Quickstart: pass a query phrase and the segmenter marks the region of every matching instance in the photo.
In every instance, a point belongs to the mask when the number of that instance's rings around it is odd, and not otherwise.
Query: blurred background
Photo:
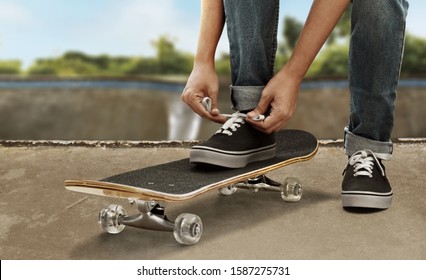
[[[201,119],[190,111],[180,100],[180,94],[191,71],[198,37],[200,10],[200,0],[136,0],[116,1],[112,0],[68,1],[38,0],[0,0],[0,140],[168,140],[207,139],[219,126]],[[343,137],[343,129],[348,120],[349,97],[347,78],[348,50],[350,23],[350,10],[348,9],[311,67],[302,86],[297,112],[286,127],[309,130],[321,139],[337,139]],[[396,106],[395,127],[393,137],[426,137],[426,112],[423,108],[426,101],[426,23],[424,17],[426,0],[410,0],[404,56]],[[310,8],[312,1],[281,0],[278,36],[279,44],[275,68],[279,69],[287,60],[293,49]],[[221,84],[219,106],[222,112],[231,112],[228,88],[230,84],[229,50],[225,28],[217,50],[216,65]]]

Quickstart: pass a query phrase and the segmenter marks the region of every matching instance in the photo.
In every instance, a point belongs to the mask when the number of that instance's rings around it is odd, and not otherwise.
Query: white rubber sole
[[[239,152],[234,152],[224,151],[217,149],[199,146],[195,146],[191,149],[190,156],[190,163],[199,163],[210,164],[230,168],[241,168],[245,166],[249,163],[257,161],[265,160],[275,157],[276,146],[275,144],[261,149]]]
[[[342,199],[343,207],[354,207],[367,208],[386,209],[391,206],[393,194],[391,193],[383,194],[371,193],[365,192],[367,193],[363,193],[355,192],[357,193],[349,192],[342,192]]]

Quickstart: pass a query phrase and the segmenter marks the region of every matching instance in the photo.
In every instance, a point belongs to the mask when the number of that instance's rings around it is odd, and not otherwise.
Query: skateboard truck
[[[102,230],[111,234],[118,234],[127,226],[138,228],[151,230],[173,232],[175,238],[178,243],[185,245],[192,245],[196,243],[200,240],[203,229],[203,225],[199,216],[192,214],[184,213],[179,215],[174,222],[170,221],[165,214],[165,205],[157,201],[129,200],[131,204],[136,204],[139,213],[132,215],[128,215],[125,209],[120,205],[116,204],[112,204],[102,209],[99,213],[98,222]],[[289,177],[282,184],[271,179],[263,175],[219,189],[219,192],[224,195],[231,195],[239,188],[254,191],[252,192],[265,191],[272,191],[281,192],[282,200],[293,202],[300,201],[303,191],[298,179]]]
[[[219,192],[223,195],[232,195],[238,189],[243,189],[250,190],[254,192],[263,191],[273,191],[280,192],[283,200],[289,202],[296,202],[300,200],[303,193],[303,189],[300,182],[297,178],[290,177],[286,178],[282,184],[273,180],[269,178],[265,175],[260,175],[260,176],[248,179],[248,180],[234,184],[224,188],[219,189]]]
[[[165,207],[154,201],[136,200],[132,203],[136,203],[139,213],[134,215],[129,216],[121,205],[116,204],[112,204],[102,209],[99,213],[98,222],[102,230],[111,234],[117,234],[124,230],[125,226],[129,226],[139,228],[152,230],[173,232],[177,242],[184,245],[192,245],[198,242],[202,234],[203,227],[201,219],[197,216],[192,214],[184,213],[178,216],[174,222],[170,221],[164,213],[165,211]]]

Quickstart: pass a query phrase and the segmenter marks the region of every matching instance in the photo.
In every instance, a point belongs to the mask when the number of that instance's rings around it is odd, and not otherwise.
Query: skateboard
[[[96,195],[119,198],[125,198],[137,206],[139,213],[132,215],[127,215],[126,210],[120,205],[112,204],[99,211],[98,222],[102,230],[112,234],[120,233],[127,226],[153,230],[173,232],[176,242],[186,245],[191,245],[196,243],[200,240],[203,229],[201,218],[194,214],[184,213],[180,215],[173,221],[169,220],[165,214],[166,203],[190,200],[207,192],[217,189],[221,195],[231,195],[238,189],[243,189],[255,192],[260,191],[275,191],[281,194],[283,200],[291,202],[299,201],[303,192],[302,186],[297,178],[287,178],[282,184],[267,177],[267,173],[276,169],[295,163],[309,160],[314,157],[318,149],[318,141],[312,134],[301,130],[283,130],[276,133],[277,149],[275,158],[251,163],[242,168],[233,169],[203,164],[191,164],[188,158],[167,163],[144,168],[116,175],[100,180],[66,180],[64,184],[67,190]]]

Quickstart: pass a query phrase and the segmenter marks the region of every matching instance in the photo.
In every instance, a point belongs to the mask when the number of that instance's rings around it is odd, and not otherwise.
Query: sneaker
[[[276,146],[274,134],[265,134],[253,128],[250,124],[245,122],[246,114],[235,112],[231,117],[210,139],[203,143],[192,148],[190,154],[190,163],[205,163],[230,168],[240,168],[246,166],[248,163],[273,158],[275,155]]]
[[[344,177],[342,185],[342,197],[343,207],[356,207],[369,208],[386,209],[390,207],[391,205],[393,193],[385,173],[385,169],[381,162],[373,152],[369,150],[363,150],[357,152],[351,156],[344,172]]]

